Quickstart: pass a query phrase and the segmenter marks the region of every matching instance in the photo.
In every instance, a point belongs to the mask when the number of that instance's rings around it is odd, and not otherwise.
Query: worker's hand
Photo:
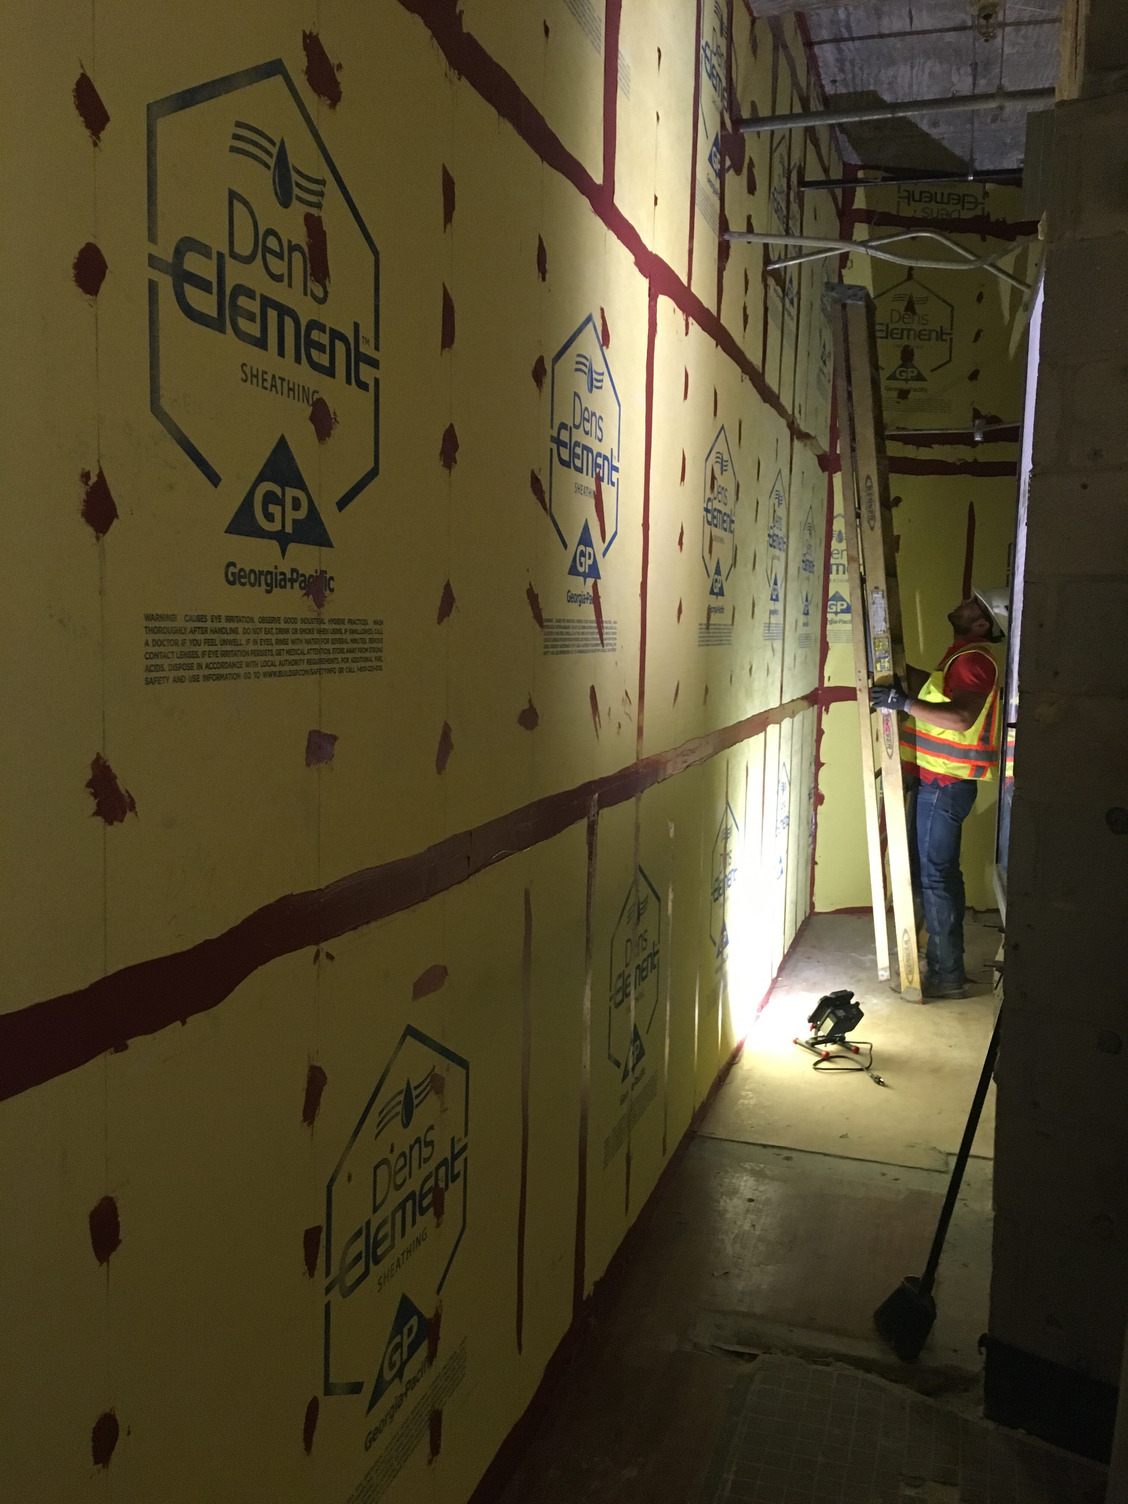
[[[910,698],[896,681],[892,686],[881,686],[873,688],[870,695],[872,709],[888,711],[907,712],[910,704]]]

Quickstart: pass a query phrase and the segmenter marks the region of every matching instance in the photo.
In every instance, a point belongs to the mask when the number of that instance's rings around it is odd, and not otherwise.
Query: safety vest
[[[901,725],[900,740],[903,760],[917,764],[920,769],[961,779],[988,780],[996,777],[999,747],[998,689],[997,684],[988,695],[982,711],[973,725],[963,732],[921,723],[911,716]],[[985,648],[969,644],[948,655],[930,676],[916,697],[922,702],[949,703],[943,687],[946,670],[955,658],[966,652],[986,652]]]

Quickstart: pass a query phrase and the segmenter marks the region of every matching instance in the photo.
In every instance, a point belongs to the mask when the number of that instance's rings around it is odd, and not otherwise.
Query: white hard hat
[[[1004,588],[993,588],[984,590],[974,589],[973,594],[974,598],[988,616],[992,624],[992,641],[1001,641],[1009,629],[1010,592]]]

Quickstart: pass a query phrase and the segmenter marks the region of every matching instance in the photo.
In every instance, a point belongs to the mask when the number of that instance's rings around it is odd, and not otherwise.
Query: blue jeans
[[[978,788],[975,780],[960,780],[945,784],[921,780],[914,783],[909,796],[909,853],[915,903],[929,933],[926,957],[930,981],[939,986],[960,985],[965,980],[963,930],[965,892],[960,863],[961,826],[974,804]]]

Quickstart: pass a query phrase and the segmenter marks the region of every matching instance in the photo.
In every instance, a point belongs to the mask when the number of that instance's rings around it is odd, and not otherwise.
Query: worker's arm
[[[912,716],[927,725],[963,732],[974,726],[988,698],[985,693],[974,691],[957,691],[950,700],[937,702],[914,699],[897,684],[875,687],[871,692],[871,704],[874,709],[902,712]]]
[[[969,730],[979,718],[987,699],[987,695],[973,692],[958,692],[951,700],[944,702],[923,701],[910,698],[906,712],[924,724],[961,732]]]

